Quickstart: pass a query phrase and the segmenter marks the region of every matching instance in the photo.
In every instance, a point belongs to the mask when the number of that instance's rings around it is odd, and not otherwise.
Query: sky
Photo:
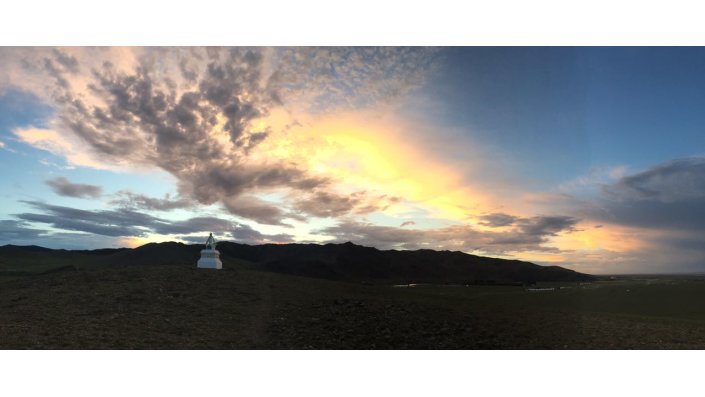
[[[705,48],[645,47],[460,47],[426,48],[374,47],[276,48],[0,47],[0,243],[72,249],[137,246],[151,242],[174,241],[202,244],[211,231],[219,239],[251,244],[352,242],[382,249],[435,249],[522,260],[598,274],[705,272],[705,54]]]

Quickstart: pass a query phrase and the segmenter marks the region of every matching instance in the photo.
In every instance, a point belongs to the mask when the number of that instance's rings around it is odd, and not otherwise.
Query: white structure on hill
[[[222,269],[222,263],[219,257],[220,255],[219,251],[216,250],[216,242],[211,232],[210,235],[206,242],[205,249],[201,250],[201,256],[197,263],[197,267],[199,268]]]

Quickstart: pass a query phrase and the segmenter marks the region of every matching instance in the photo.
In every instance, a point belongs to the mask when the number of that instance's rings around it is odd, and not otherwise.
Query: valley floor
[[[680,349],[705,348],[705,281],[696,277],[626,278],[582,284],[577,283],[538,286],[551,289],[530,292],[526,287],[506,286],[419,286],[409,288],[328,281],[258,271],[227,268],[221,271],[198,270],[192,266],[130,266],[83,270],[67,270],[46,274],[0,279],[0,348],[7,349]]]

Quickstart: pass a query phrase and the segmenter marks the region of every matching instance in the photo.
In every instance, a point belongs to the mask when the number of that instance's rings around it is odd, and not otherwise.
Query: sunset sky
[[[0,51],[0,244],[39,245],[54,248],[83,249],[142,245],[149,242],[178,241],[203,244],[210,231],[219,239],[251,244],[301,242],[351,242],[383,249],[439,249],[558,265],[590,273],[705,272],[705,48],[565,48],[561,47],[379,48],[5,48]]]

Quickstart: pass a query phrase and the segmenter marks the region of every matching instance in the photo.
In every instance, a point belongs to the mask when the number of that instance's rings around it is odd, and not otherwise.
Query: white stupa
[[[222,263],[219,257],[220,255],[219,251],[216,250],[216,242],[211,232],[210,235],[206,242],[205,249],[201,250],[201,256],[197,264],[197,268],[222,269]]]

